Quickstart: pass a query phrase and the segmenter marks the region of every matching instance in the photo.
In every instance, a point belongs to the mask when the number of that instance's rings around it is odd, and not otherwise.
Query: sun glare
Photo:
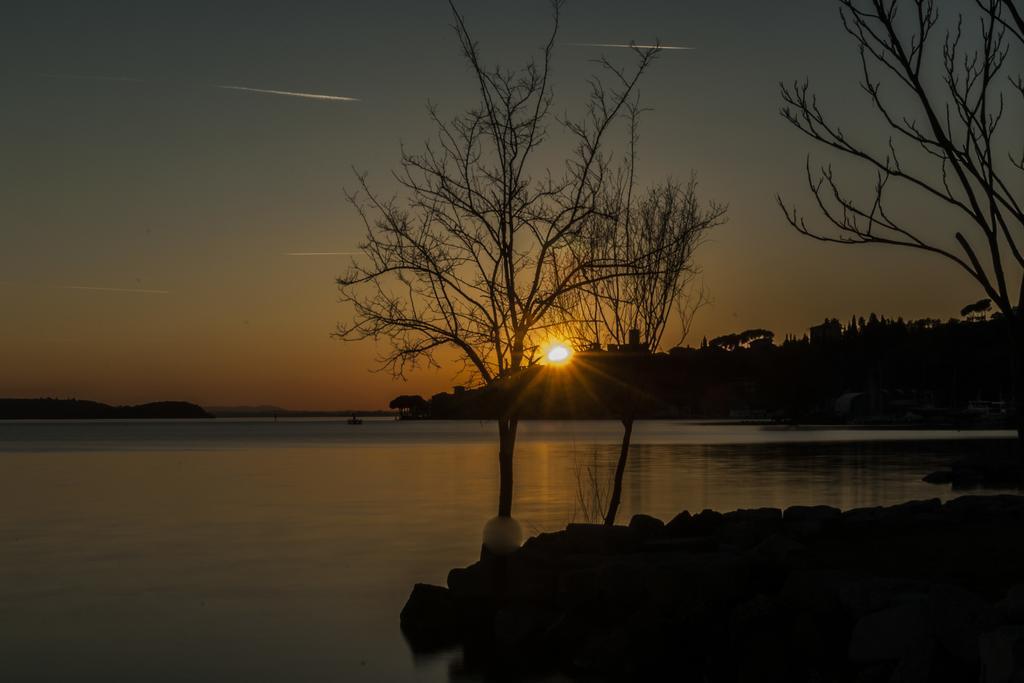
[[[568,361],[572,354],[571,350],[568,346],[559,343],[551,346],[547,352],[546,357],[549,364],[562,364]]]

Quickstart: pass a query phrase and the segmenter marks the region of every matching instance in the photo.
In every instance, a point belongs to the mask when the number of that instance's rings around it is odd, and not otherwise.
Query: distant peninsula
[[[198,405],[181,401],[169,401],[155,402],[136,405],[114,406],[92,401],[73,399],[40,398],[32,399],[8,399],[0,399],[0,420],[41,419],[188,419],[213,418],[214,416]]]
[[[206,410],[216,417],[231,418],[312,418],[347,417],[394,417],[398,414],[393,410],[375,410],[357,409],[333,410],[329,409],[315,410],[294,410],[272,405],[243,406],[206,406]]]

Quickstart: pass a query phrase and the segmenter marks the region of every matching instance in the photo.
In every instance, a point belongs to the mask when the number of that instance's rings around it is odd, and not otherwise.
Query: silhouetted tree
[[[429,406],[428,402],[420,395],[401,395],[393,399],[389,404],[389,408],[399,411],[401,417],[423,417],[428,412]]]
[[[853,38],[860,55],[863,77],[860,85],[889,131],[871,141],[871,134],[855,135],[825,114],[806,82],[781,87],[783,116],[802,133],[871,173],[870,191],[860,197],[827,166],[814,171],[808,157],[806,172],[809,185],[831,230],[824,232],[811,227],[798,212],[777,199],[789,222],[803,234],[828,242],[901,246],[940,255],[960,267],[974,278],[1010,324],[1006,326],[1015,364],[1018,432],[1024,445],[1024,417],[1020,397],[1024,382],[1024,272],[1024,199],[1021,195],[1024,156],[1018,147],[1024,90],[1020,54],[1024,41],[1024,21],[1017,0],[976,0],[976,12],[962,12],[949,19],[941,17],[935,0],[838,0],[843,27]],[[899,203],[915,192],[948,211],[940,222],[925,218],[921,212],[901,213]]]
[[[555,159],[548,147],[553,97],[549,75],[563,0],[552,0],[553,28],[539,60],[517,70],[484,66],[479,48],[454,3],[449,1],[460,46],[476,83],[478,104],[446,121],[434,106],[427,107],[437,135],[420,154],[403,151],[395,178],[408,195],[403,201],[371,192],[364,174],[359,176],[360,191],[349,196],[367,226],[361,252],[338,282],[342,302],[352,306],[352,321],[338,325],[336,335],[345,340],[386,338],[391,349],[380,358],[381,365],[399,376],[419,363],[435,364],[434,353],[443,346],[456,350],[477,383],[514,385],[519,372],[537,361],[552,311],[562,297],[629,270],[615,255],[579,259],[576,243],[594,220],[616,216],[622,204],[622,188],[604,150],[609,133],[658,49],[633,49],[636,65],[627,71],[601,58],[582,117],[557,119],[572,143],[561,168],[547,170],[536,166]],[[518,422],[514,400],[510,399],[498,422],[500,486],[498,516],[512,516],[513,458]]]
[[[565,310],[570,321],[577,323],[574,332],[578,344],[600,346],[602,341],[622,347],[629,346],[631,330],[639,331],[640,346],[653,353],[660,348],[667,324],[675,311],[680,327],[680,343],[687,336],[693,316],[706,301],[704,290],[694,285],[699,272],[693,257],[706,232],[725,221],[726,206],[713,202],[704,204],[699,200],[695,173],[685,186],[669,180],[648,190],[635,200],[630,187],[634,176],[635,153],[630,153],[628,169],[625,209],[618,217],[597,218],[581,242],[586,259],[599,261],[606,260],[636,264],[634,268],[616,277],[598,280],[592,286],[578,290],[568,301],[573,302]],[[621,498],[623,480],[636,415],[650,398],[639,385],[634,363],[624,359],[604,384],[607,399],[620,417],[624,430],[605,521],[606,526],[614,524]],[[630,106],[631,150],[635,150],[637,139],[638,103]]]
[[[983,318],[991,309],[991,300],[986,298],[962,308],[960,312],[961,317],[969,318],[973,316]]]

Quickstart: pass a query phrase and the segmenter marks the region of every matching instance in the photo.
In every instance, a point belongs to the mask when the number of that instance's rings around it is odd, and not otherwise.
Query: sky
[[[473,81],[458,52],[446,3],[439,0],[209,3],[57,2],[41,1],[6,4],[0,35],[0,330],[0,395],[77,397],[116,403],[187,399],[207,406],[271,404],[296,409],[382,408],[398,393],[434,394],[455,383],[451,368],[418,371],[404,381],[373,371],[374,342],[343,343],[329,336],[344,314],[333,279],[345,269],[346,255],[293,255],[352,251],[363,229],[345,194],[360,169],[381,191],[391,192],[388,173],[397,166],[401,142],[415,149],[429,137],[428,100],[449,114],[472,103]],[[640,87],[646,113],[639,147],[641,183],[698,173],[702,196],[729,204],[729,224],[716,229],[696,256],[712,303],[698,314],[688,342],[750,327],[799,334],[826,317],[865,315],[948,318],[981,294],[967,277],[936,257],[870,246],[843,247],[815,242],[792,231],[775,203],[776,193],[811,210],[802,171],[811,144],[779,117],[778,82],[810,77],[830,110],[859,124],[867,137],[877,129],[857,92],[857,56],[840,26],[835,3],[822,0],[634,1],[574,0],[566,8],[555,58],[554,91],[560,108],[580,104],[583,82],[600,53],[624,61],[625,51],[578,44],[652,42],[694,48],[663,53]],[[465,16],[488,62],[518,66],[536,54],[548,34],[547,2],[463,1]]]

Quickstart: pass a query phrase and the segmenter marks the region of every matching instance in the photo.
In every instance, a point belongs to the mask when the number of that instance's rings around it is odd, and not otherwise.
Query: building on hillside
[[[837,319],[826,319],[822,324],[810,327],[810,340],[812,344],[840,341],[842,337],[842,327],[840,323]]]

